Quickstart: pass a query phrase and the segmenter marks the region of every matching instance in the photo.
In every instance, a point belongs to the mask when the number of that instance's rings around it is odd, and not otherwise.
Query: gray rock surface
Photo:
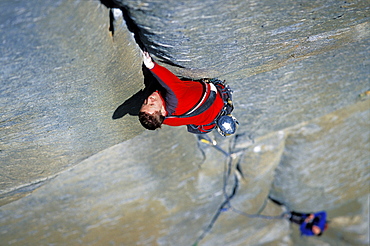
[[[1,142],[0,185],[1,193],[0,222],[0,242],[5,245],[193,245],[364,245],[369,243],[368,216],[370,139],[369,1],[312,1],[308,2],[284,1],[130,1],[114,1],[124,8],[140,29],[142,41],[158,61],[181,77],[217,77],[227,80],[234,90],[235,115],[240,123],[237,134],[225,139],[214,133],[209,136],[218,142],[216,148],[199,141],[196,136],[187,133],[185,127],[165,127],[157,132],[143,131],[135,116],[128,116],[112,121],[112,114],[124,101],[144,87],[139,48],[122,18],[116,17],[114,37],[110,36],[108,9],[96,1],[33,1],[24,2],[1,1],[1,61]],[[241,213],[277,216],[288,208],[304,212],[326,210],[332,223],[321,238],[300,237],[297,227],[284,220],[245,216]],[[279,207],[267,199],[269,193],[288,207]],[[235,191],[227,207],[221,205]],[[227,157],[217,149],[221,148],[232,155]]]
[[[143,132],[136,118],[127,117],[120,121],[112,121],[112,114],[118,106],[143,87],[140,55],[137,46],[129,32],[117,33],[113,40],[108,31],[108,10],[98,2],[88,1],[75,2],[61,1],[28,1],[24,3],[9,1],[2,1],[1,6],[1,79],[1,135],[0,194],[8,194],[2,197],[5,204],[11,196],[23,195],[22,189],[26,192],[57,173],[108,147],[133,137]]]

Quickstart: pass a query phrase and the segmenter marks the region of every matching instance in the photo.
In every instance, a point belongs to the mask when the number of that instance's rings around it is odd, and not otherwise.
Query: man
[[[207,133],[218,127],[221,134],[224,135],[234,134],[236,126],[235,124],[236,120],[230,114],[233,109],[231,98],[231,90],[220,81],[213,80],[213,83],[199,81],[182,81],[167,69],[154,63],[148,52],[143,52],[144,58],[144,64],[153,74],[165,90],[165,92],[157,91],[153,92],[144,102],[139,113],[139,120],[144,127],[150,130],[154,130],[161,127],[162,124],[173,126],[187,125],[189,132],[200,134]]]
[[[290,221],[299,225],[300,225],[300,227],[301,235],[310,236],[321,236],[323,232],[327,229],[327,223],[326,218],[327,216],[325,211],[321,211],[316,213],[307,214],[299,213],[293,211],[289,212],[286,216]]]
[[[301,226],[300,227],[301,235],[310,236],[321,236],[323,232],[327,229],[328,226],[327,221],[327,215],[325,211],[321,211],[316,213],[300,213],[293,211],[288,212],[284,213],[284,218],[288,219],[292,222],[297,224]],[[283,203],[275,199],[270,196],[268,196],[269,199],[276,204],[280,206],[285,206]]]

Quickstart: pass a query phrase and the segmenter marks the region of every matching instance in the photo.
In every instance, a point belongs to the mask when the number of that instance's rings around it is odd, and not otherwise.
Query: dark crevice
[[[186,68],[166,58],[169,55],[161,52],[154,48],[153,49],[149,47],[156,47],[155,43],[150,41],[145,37],[150,35],[154,36],[154,34],[146,30],[139,27],[139,26],[131,16],[130,11],[127,6],[123,5],[124,4],[117,3],[113,0],[100,0],[103,5],[110,9],[109,16],[109,30],[113,36],[115,31],[114,24],[114,18],[112,8],[119,8],[122,12],[123,18],[129,31],[134,35],[135,42],[137,43],[141,50],[146,51],[150,53],[155,55],[161,62],[169,65],[181,68]]]
[[[236,165],[236,169],[240,174],[243,179],[245,179],[242,169],[240,164],[240,160]]]
[[[109,31],[110,31],[113,38],[114,34],[114,30],[115,32],[114,27],[114,17],[112,9],[109,9]]]
[[[110,25],[109,29],[112,33],[113,36],[114,32],[114,25],[113,27],[114,17],[112,12],[112,8],[116,8],[121,10],[122,12],[123,19],[125,20],[126,24],[127,27],[130,32],[133,33],[135,41],[143,51],[148,51],[147,47],[149,46],[149,42],[144,43],[143,40],[143,35],[144,31],[147,34],[151,34],[151,33],[145,30],[139,28],[135,21],[131,18],[130,13],[127,7],[121,4],[116,3],[114,0],[100,0],[103,5],[110,9],[110,12],[109,16],[110,20]]]

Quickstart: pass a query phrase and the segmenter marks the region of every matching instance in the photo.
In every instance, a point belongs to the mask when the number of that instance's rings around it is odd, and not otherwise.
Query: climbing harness
[[[235,117],[231,115],[231,111],[232,112],[234,108],[232,98],[233,90],[229,87],[231,86],[227,85],[225,81],[222,81],[216,78],[213,78],[209,79],[204,79],[205,83],[210,83],[215,85],[222,98],[224,102],[224,106],[220,113],[216,118],[215,121],[217,129],[220,134],[221,135],[225,137],[234,134],[236,130],[238,124],[239,124]]]
[[[217,93],[217,89],[213,84],[201,83],[203,86],[203,90],[204,92],[202,97],[194,107],[185,113],[181,115],[171,116],[166,117],[168,118],[186,118],[195,116],[200,114],[206,111],[214,102],[216,98]],[[207,99],[207,95],[209,95],[208,97]]]
[[[221,115],[217,120],[217,128],[219,133],[223,136],[228,136],[235,133],[236,129],[236,125],[237,121],[236,120],[233,116],[229,115]]]
[[[214,120],[210,124],[204,125],[197,125],[191,124],[187,125],[188,131],[195,134],[203,134],[211,132],[215,127],[222,136],[228,136],[235,133],[238,122],[231,114],[234,108],[232,100],[232,94],[233,92],[229,86],[225,82],[220,80],[216,78],[207,78],[200,81],[204,87],[204,92],[203,96],[195,106],[187,112],[181,115],[174,116],[170,116],[167,118],[181,118],[192,117],[200,114],[206,111],[214,102],[218,93],[219,93],[224,103],[224,106],[220,112]]]

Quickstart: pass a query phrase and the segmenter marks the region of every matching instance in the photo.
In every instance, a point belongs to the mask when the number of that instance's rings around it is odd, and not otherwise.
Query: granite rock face
[[[136,44],[130,33],[126,32],[117,33],[113,39],[108,31],[109,25],[108,10],[98,2],[88,1],[75,2],[61,1],[34,1],[23,3],[11,1],[2,1],[1,30],[1,68],[1,141],[0,190],[5,204],[11,196],[18,197],[68,167],[76,164],[99,151],[144,132],[136,118],[127,117],[118,122],[112,120],[112,115],[117,107],[143,87],[140,55]],[[121,28],[126,28],[121,21]]]
[[[115,3],[125,8],[133,21],[140,28],[138,35],[151,53],[157,56],[159,60],[184,67],[184,69],[173,67],[179,76],[192,77],[217,77],[228,82],[235,91],[235,103],[238,110],[234,112],[252,134],[260,136],[307,120],[322,116],[342,107],[353,103],[359,94],[367,90],[369,86],[368,71],[369,61],[368,57],[370,28],[369,23],[369,7],[367,1],[311,1],[306,3],[294,1],[198,1],[194,0],[184,1],[124,1],[114,0]]]
[[[368,219],[370,130],[369,1],[263,1],[117,1],[32,1],[24,2],[3,1],[0,5],[3,14],[0,19],[2,37],[1,56],[1,144],[0,183],[2,203],[0,210],[0,241],[6,245],[88,245],[118,244],[128,245],[367,245],[369,241]],[[181,77],[218,77],[227,81],[234,90],[235,115],[240,123],[237,134],[225,139],[212,132],[204,141],[187,132],[185,127],[164,127],[159,132],[144,131],[133,114],[138,105],[122,103],[134,95],[138,96],[144,85],[139,46],[147,48],[157,61]],[[288,209],[304,212],[327,210],[331,222],[329,230],[320,238],[299,237],[298,227],[275,217]],[[127,116],[114,117],[120,105],[126,106]],[[114,10],[114,20],[109,18],[108,7],[122,8],[123,13]],[[277,205],[268,200],[269,195],[284,203],[286,207]],[[258,217],[257,212],[271,217]]]

